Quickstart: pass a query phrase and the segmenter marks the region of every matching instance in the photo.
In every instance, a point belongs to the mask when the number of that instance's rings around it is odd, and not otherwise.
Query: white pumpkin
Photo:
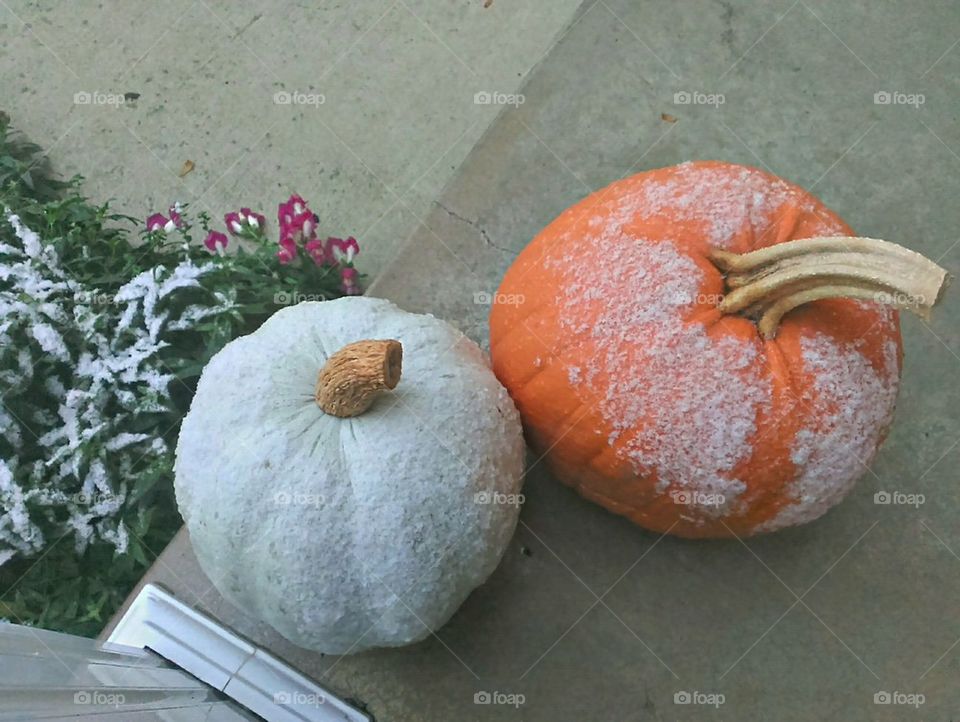
[[[223,596],[301,647],[339,655],[381,646],[398,646],[422,639],[445,623],[469,594],[494,571],[514,530],[520,512],[516,502],[523,474],[524,446],[518,412],[477,345],[440,319],[404,312],[385,300],[356,297],[318,303],[304,303],[279,311],[254,333],[230,342],[206,366],[180,433],[176,463],[176,495],[199,563]],[[364,411],[376,392],[397,383],[402,345],[403,375],[393,392],[382,394]],[[366,339],[393,339],[350,346]]]

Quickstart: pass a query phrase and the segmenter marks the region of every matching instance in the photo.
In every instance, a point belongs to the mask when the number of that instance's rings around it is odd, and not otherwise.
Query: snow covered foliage
[[[79,193],[80,178],[57,180],[42,149],[10,130],[8,117],[0,111],[0,618],[79,635],[95,636],[182,524],[173,492],[173,451],[182,419],[189,408],[199,375],[211,357],[235,337],[252,332],[283,305],[359,292],[361,276],[352,264],[358,248],[353,238],[322,241],[317,232],[320,220],[300,198],[302,216],[286,219],[289,202],[278,207],[278,228],[248,207],[224,217],[227,234],[215,228],[211,216],[178,203],[144,222],[90,202]]]
[[[103,540],[125,553],[130,539],[122,515],[138,474],[170,473],[171,445],[163,435],[172,423],[167,418],[178,410],[171,402],[171,386],[180,382],[161,354],[171,344],[170,335],[191,331],[205,319],[234,312],[235,303],[228,293],[204,289],[200,280],[215,267],[212,261],[197,262],[184,253],[177,264],[157,265],[136,275],[111,294],[80,283],[63,268],[56,246],[45,242],[15,214],[6,208],[0,231],[0,515],[0,565],[19,555],[30,556],[67,534],[80,554],[93,540]]]

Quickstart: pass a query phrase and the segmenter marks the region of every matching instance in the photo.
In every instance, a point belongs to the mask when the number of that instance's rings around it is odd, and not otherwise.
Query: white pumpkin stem
[[[759,317],[758,325],[762,336],[768,339],[775,338],[781,318],[798,305],[826,298],[852,298],[868,300],[910,310],[926,319],[951,280],[947,271],[920,254],[890,242],[863,237],[818,237],[787,242],[742,254],[712,248],[709,259],[726,275],[727,292],[717,308],[724,314],[743,312]]]
[[[325,413],[343,418],[356,416],[367,410],[382,391],[395,388],[400,380],[402,369],[402,344],[396,340],[364,340],[349,344],[332,355],[319,372],[315,390],[315,401]]]

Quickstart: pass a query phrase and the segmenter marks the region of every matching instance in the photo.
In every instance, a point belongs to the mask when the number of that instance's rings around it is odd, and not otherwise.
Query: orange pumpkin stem
[[[395,388],[400,380],[402,369],[402,344],[396,340],[364,340],[349,344],[332,355],[327,361],[319,373],[315,389],[315,401],[325,413],[343,418],[354,417],[366,411],[382,391]]]
[[[726,314],[742,312],[759,317],[758,325],[763,338],[775,338],[781,318],[799,305],[826,298],[854,298],[883,303],[912,311],[926,319],[951,280],[946,270],[920,254],[890,242],[863,237],[818,237],[787,242],[742,254],[711,248],[710,259],[726,276],[727,293],[717,309]]]

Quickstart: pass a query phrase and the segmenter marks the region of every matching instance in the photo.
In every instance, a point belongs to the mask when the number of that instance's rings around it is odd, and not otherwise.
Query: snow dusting
[[[729,248],[738,231],[745,228],[762,229],[769,227],[773,220],[775,211],[789,201],[805,212],[814,212],[814,205],[801,189],[753,168],[741,167],[734,170],[729,166],[711,167],[688,162],[676,166],[670,177],[663,180],[645,178],[637,193],[622,195],[610,219],[598,217],[593,221],[597,226],[611,221],[622,224],[635,219],[648,219],[664,213],[675,221],[703,222],[709,244],[721,248]],[[823,223],[831,224],[830,218],[822,218]]]
[[[71,532],[78,552],[98,538],[125,552],[129,539],[120,518],[127,498],[127,479],[155,464],[171,464],[171,452],[162,438],[128,430],[144,426],[144,414],[167,411],[170,383],[174,378],[157,355],[168,345],[161,338],[165,332],[191,328],[210,314],[231,312],[232,302],[222,296],[202,310],[167,302],[180,289],[193,289],[210,266],[185,261],[171,270],[162,265],[138,275],[112,297],[79,285],[64,271],[54,245],[26,227],[18,216],[6,208],[0,233],[0,419],[0,563],[40,552],[50,540]]]
[[[709,330],[692,317],[708,280],[691,254],[697,252],[669,234],[675,225],[680,239],[701,231],[708,245],[741,250],[775,241],[764,233],[777,227],[779,215],[787,205],[802,214],[815,214],[817,234],[843,233],[842,222],[824,212],[802,189],[753,168],[684,163],[655,178],[643,176],[625,180],[626,190],[587,206],[593,217],[570,225],[544,263],[557,274],[557,313],[564,335],[561,356],[570,348],[571,358],[592,360],[587,364],[565,366],[569,383],[586,398],[597,399],[602,417],[611,430],[608,441],[619,456],[629,461],[639,478],[656,480],[656,490],[687,506],[679,517],[698,525],[746,511],[741,498],[748,486],[734,471],[753,457],[758,413],[771,410],[773,390],[762,340]],[[892,336],[885,350],[885,368],[877,372],[861,351],[862,342],[841,346],[825,335],[802,340],[802,363],[811,380],[806,391],[809,423],[793,440],[791,459],[796,469],[784,464],[785,487],[778,492],[791,502],[757,531],[767,531],[815,519],[844,496],[864,471],[892,418],[898,383],[897,345]],[[589,274],[583,274],[583,250],[600,249],[604,261]],[[890,323],[893,311],[871,304],[860,304],[877,313],[878,323]]]
[[[790,460],[799,467],[798,475],[787,491],[794,501],[761,527],[759,531],[770,531],[807,522],[817,518],[842,499],[864,473],[892,419],[899,381],[896,342],[888,341],[884,349],[884,369],[879,373],[854,344],[842,345],[824,334],[801,340],[804,371],[812,377],[812,385],[801,400],[807,411],[806,417],[815,420],[816,426],[801,429],[795,439]]]
[[[578,265],[562,258],[546,262],[566,275],[557,302],[570,347],[588,346],[593,364],[570,377],[571,385],[583,387],[600,400],[600,412],[613,431],[609,440],[619,454],[629,460],[639,476],[657,478],[657,488],[664,493],[689,495],[689,500],[711,499],[708,505],[689,507],[689,512],[713,515],[731,513],[746,485],[732,473],[735,466],[751,456],[758,408],[770,404],[771,384],[756,370],[758,350],[753,343],[732,337],[711,338],[702,324],[684,322],[683,316],[699,292],[703,276],[700,268],[671,241],[624,238],[615,220],[596,241],[605,249],[606,275],[581,285]]]

